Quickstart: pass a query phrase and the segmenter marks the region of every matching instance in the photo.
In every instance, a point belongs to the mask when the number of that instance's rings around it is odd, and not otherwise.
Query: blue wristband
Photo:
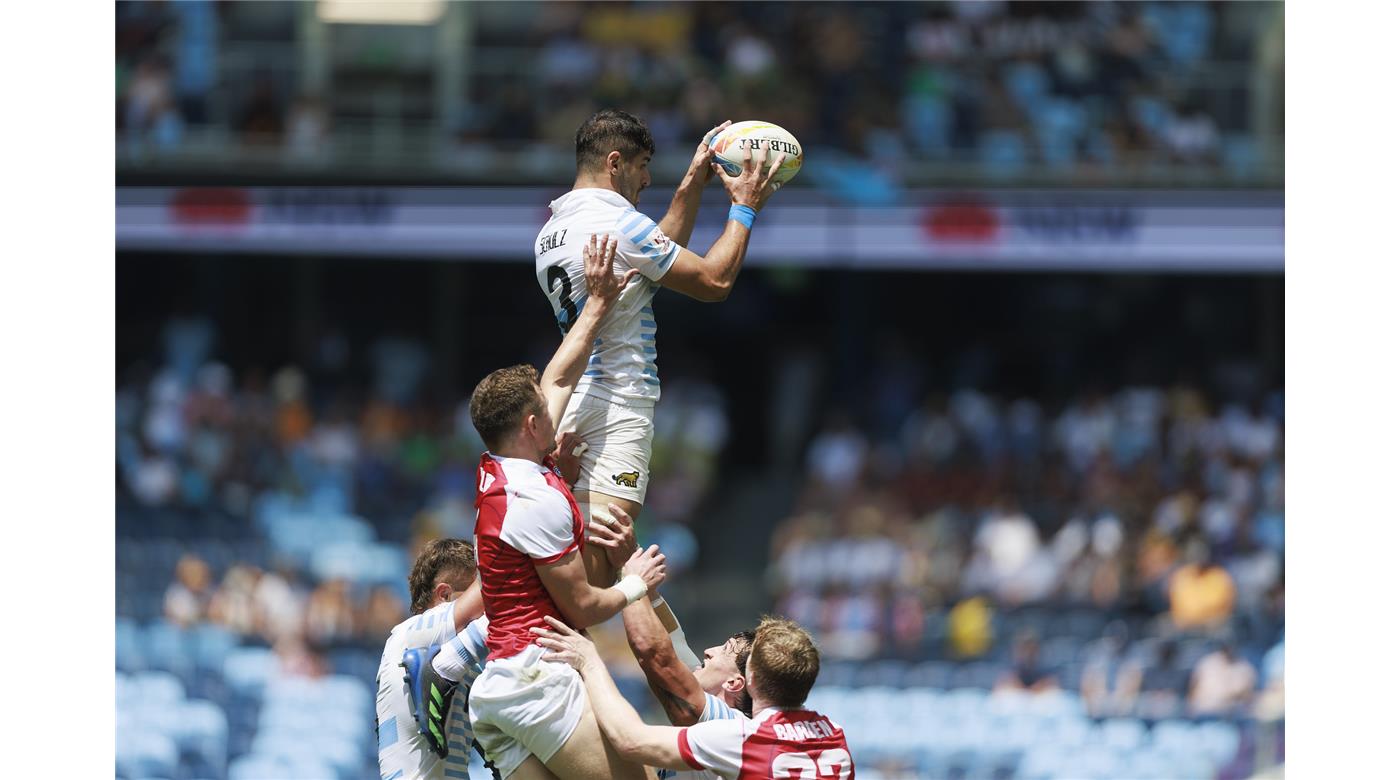
[[[727,219],[739,222],[747,229],[751,229],[756,216],[756,211],[752,208],[746,205],[738,204],[732,204]]]

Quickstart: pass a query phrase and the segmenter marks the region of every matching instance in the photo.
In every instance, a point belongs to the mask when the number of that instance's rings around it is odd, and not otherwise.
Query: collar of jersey
[[[515,462],[528,465],[535,468],[542,473],[549,471],[548,467],[542,464],[525,459],[501,456],[488,452],[486,454],[494,460],[501,463],[511,462]]]
[[[632,203],[616,191],[604,188],[578,188],[566,193],[555,200],[550,205],[552,210],[557,212],[560,206],[566,205],[576,198],[595,198],[609,201],[615,205],[633,209]]]

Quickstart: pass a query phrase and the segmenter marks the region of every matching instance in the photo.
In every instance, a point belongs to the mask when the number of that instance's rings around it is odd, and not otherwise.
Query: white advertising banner
[[[757,219],[746,264],[919,269],[1282,272],[1284,265],[1284,210],[1281,192],[1047,190],[911,191],[898,206],[874,208],[842,204],[814,191],[792,190],[778,193]],[[477,187],[141,188],[117,190],[116,239],[118,251],[252,252],[481,260],[511,262],[532,260],[535,237],[548,217],[548,202],[563,190]],[[703,252],[720,231],[728,209],[717,184],[700,213],[690,249]],[[640,209],[659,220],[666,209],[669,193],[646,192]]]

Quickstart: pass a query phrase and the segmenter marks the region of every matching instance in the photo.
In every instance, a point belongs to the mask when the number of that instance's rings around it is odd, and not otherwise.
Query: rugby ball
[[[784,152],[787,156],[773,179],[780,184],[785,184],[795,176],[802,166],[803,156],[800,144],[793,135],[781,127],[771,123],[759,121],[744,121],[732,124],[712,139],[711,147],[714,152],[713,160],[730,176],[737,176],[742,172],[746,148],[750,150],[755,160],[762,158],[765,149],[769,165],[778,152]]]

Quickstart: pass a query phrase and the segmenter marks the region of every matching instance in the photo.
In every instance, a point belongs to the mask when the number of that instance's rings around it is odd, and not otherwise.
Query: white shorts
[[[475,737],[502,778],[507,778],[532,754],[545,763],[566,743],[581,719],[587,701],[583,680],[573,668],[564,663],[543,661],[544,647],[532,645],[513,657],[488,661],[483,671],[470,688],[468,711]]]
[[[566,410],[559,431],[577,433],[589,446],[582,454],[580,477],[574,487],[577,493],[596,492],[643,504],[649,479],[649,465],[652,449],[654,404],[625,405],[582,394],[574,394]]]

